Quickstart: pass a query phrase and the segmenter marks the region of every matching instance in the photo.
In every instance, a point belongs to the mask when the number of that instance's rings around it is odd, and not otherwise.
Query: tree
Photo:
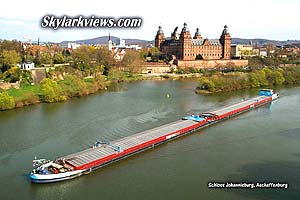
[[[105,76],[101,75],[99,77],[98,75],[95,79],[95,83],[99,90],[100,89],[104,89],[106,87],[105,80],[106,80]]]
[[[250,73],[249,75],[249,79],[250,81],[251,87],[259,87],[260,85],[260,83],[258,75],[255,73]]]
[[[5,50],[10,51],[14,51],[21,55],[23,52],[23,48],[21,43],[15,40],[10,41],[8,40],[4,40],[0,42],[0,52],[4,51]]]
[[[108,49],[101,47],[98,49],[96,49],[95,56],[97,65],[103,65],[107,67],[111,67],[111,66],[115,65],[115,61],[111,53]]]
[[[13,109],[15,106],[15,102],[13,97],[11,96],[6,92],[0,92],[0,110],[2,110]]]
[[[83,45],[73,51],[71,55],[72,56],[73,66],[74,67],[80,70],[84,71],[89,69],[91,65],[91,60],[92,54],[91,50],[92,51],[88,46]]]
[[[99,65],[95,67],[94,70],[94,76],[95,78],[100,75],[102,75],[105,69],[104,65]]]
[[[19,81],[21,76],[22,72],[20,68],[16,66],[12,67],[6,71],[4,73],[5,78],[7,82],[15,82]]]
[[[249,76],[250,83],[251,85],[249,86],[254,87],[267,86],[269,84],[266,77],[266,72],[263,70],[259,70],[251,72],[250,71]]]
[[[74,96],[78,96],[82,94],[83,94],[87,87],[85,82],[76,76],[72,75],[67,75],[64,80],[61,84],[61,85],[63,89],[66,94],[67,95],[71,97]]]
[[[211,92],[215,90],[215,86],[214,82],[210,80],[206,77],[201,77],[197,80],[199,81],[199,85],[198,88],[206,90],[211,91]]]
[[[61,64],[65,62],[65,59],[63,55],[61,54],[63,53],[56,53],[55,55],[54,53],[53,59],[53,63],[56,64]]]
[[[270,76],[269,81],[270,81],[272,85],[282,85],[284,83],[285,79],[283,76],[283,74],[278,70],[274,71]]]
[[[34,58],[33,61],[34,62],[36,66],[40,66],[41,64],[41,54],[39,50],[37,50]]]
[[[141,58],[139,54],[139,52],[132,50],[127,50],[125,55],[121,62],[121,66],[128,68],[129,71],[132,72],[139,72],[141,68],[140,67],[141,64],[143,60]]]
[[[57,82],[48,78],[45,78],[41,83],[42,96],[44,101],[47,102],[51,103],[52,102],[64,101],[67,99],[66,96],[62,95],[62,91],[60,86],[57,83]]]
[[[2,71],[3,72],[10,68],[11,67],[17,65],[21,60],[21,56],[14,50],[3,50],[0,54],[0,63]]]
[[[41,59],[41,64],[51,64],[52,63],[52,59],[50,54],[48,53],[41,53],[41,57],[40,55]]]

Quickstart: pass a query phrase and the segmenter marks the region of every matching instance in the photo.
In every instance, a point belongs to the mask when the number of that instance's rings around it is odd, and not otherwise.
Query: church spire
[[[111,51],[113,47],[113,44],[111,40],[110,31],[109,33],[108,46],[109,51]]]

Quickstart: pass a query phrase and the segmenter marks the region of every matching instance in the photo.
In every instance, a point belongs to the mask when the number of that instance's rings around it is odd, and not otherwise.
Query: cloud
[[[18,26],[25,26],[28,21],[18,19],[14,19],[2,17],[0,17],[0,23],[1,27],[3,25]]]

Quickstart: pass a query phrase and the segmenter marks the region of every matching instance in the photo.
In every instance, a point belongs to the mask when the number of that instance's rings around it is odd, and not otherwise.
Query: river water
[[[135,199],[235,199],[300,199],[300,87],[278,89],[281,96],[279,100],[273,103],[198,131],[189,135],[170,142],[75,179],[63,182],[51,184],[32,184],[28,179],[28,174],[32,167],[31,162],[34,156],[51,159],[82,150],[89,147],[97,140],[113,140],[177,120],[188,114],[203,112],[233,103],[238,102],[243,98],[249,98],[256,95],[258,89],[209,95],[197,95],[193,91],[197,84],[195,80],[172,81],[147,81],[121,84],[111,92],[99,93],[62,103],[35,105],[0,113],[0,195],[1,199],[110,199],[130,200]],[[289,189],[265,189],[207,188],[209,182],[235,182],[240,183],[273,182],[289,183]]]

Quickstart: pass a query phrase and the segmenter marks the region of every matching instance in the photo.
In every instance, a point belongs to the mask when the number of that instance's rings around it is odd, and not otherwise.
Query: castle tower
[[[155,47],[156,47],[161,50],[161,43],[165,41],[165,37],[163,31],[162,32],[162,28],[163,27],[159,26],[159,30],[157,32],[155,39]]]
[[[197,28],[194,36],[193,39],[198,39],[198,40],[202,39],[201,33],[199,32],[199,28]]]
[[[192,39],[188,28],[187,27],[187,23],[184,23],[184,26],[181,32],[180,37],[180,46],[178,54],[178,59],[187,60],[193,60],[194,58],[192,50],[191,38]]]
[[[230,59],[231,57],[230,53],[231,51],[231,37],[228,31],[228,28],[226,24],[224,27],[224,29],[221,36],[220,37],[220,42],[222,46],[222,58],[225,59]]]

